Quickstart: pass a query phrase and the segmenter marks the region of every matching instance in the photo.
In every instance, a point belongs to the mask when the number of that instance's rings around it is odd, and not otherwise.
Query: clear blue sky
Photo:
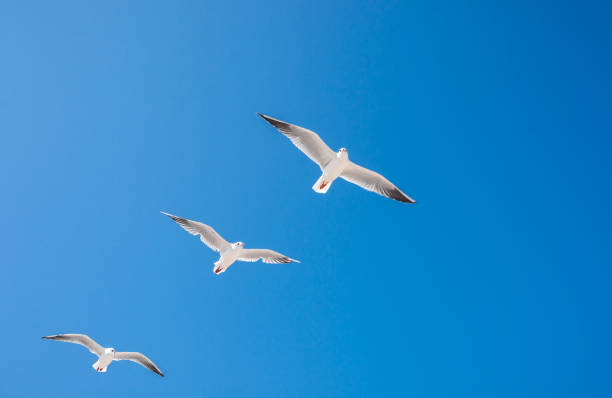
[[[181,2],[0,2],[0,157],[2,221],[0,299],[2,353],[0,395],[4,397],[404,397],[611,397],[611,210],[611,9],[602,2],[516,1],[492,2],[231,2]],[[403,205],[338,181],[324,197],[311,191],[319,169],[255,113],[262,112],[315,130],[335,149],[347,147],[352,159],[383,173],[419,203]],[[302,264],[276,265],[238,263],[219,277],[211,272],[216,255],[158,211],[162,210],[208,223],[231,241],[243,240],[248,247],[270,247],[302,260]],[[90,366],[96,358],[81,347],[39,339],[52,333],[87,333],[107,347],[146,352],[168,376],[164,379],[134,364],[118,362],[99,375]]]

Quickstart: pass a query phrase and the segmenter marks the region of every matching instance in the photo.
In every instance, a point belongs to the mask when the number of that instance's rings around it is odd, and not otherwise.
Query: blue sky
[[[0,7],[0,162],[2,193],[0,307],[3,321],[0,395],[8,397],[165,397],[169,396],[342,397],[402,396],[421,397],[606,397],[612,395],[610,324],[610,130],[612,97],[609,6],[598,2],[332,2],[174,2],[1,2]],[[334,150],[346,146],[352,159],[384,174],[419,203],[402,205],[339,180],[324,197],[311,191],[319,169],[255,113],[261,112],[317,131]],[[238,263],[219,277],[211,272],[216,255],[158,211],[162,210],[208,223],[231,241],[243,240],[247,247],[270,247],[302,260],[302,264],[277,265]],[[163,379],[132,363],[114,363],[104,375],[91,370],[95,357],[79,346],[39,340],[52,333],[87,333],[104,345],[147,353],[168,376]]]

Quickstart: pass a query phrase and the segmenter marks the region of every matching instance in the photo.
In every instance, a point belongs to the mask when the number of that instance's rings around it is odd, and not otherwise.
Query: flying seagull
[[[404,193],[383,176],[375,172],[358,165],[349,160],[347,150],[343,147],[337,152],[333,152],[325,142],[313,131],[258,113],[264,119],[291,140],[294,145],[313,161],[318,164],[322,171],[322,175],[316,182],[312,188],[317,193],[325,194],[336,178],[340,177],[365,189],[398,201],[408,203],[416,203],[413,199]]]
[[[265,263],[290,263],[295,262],[299,263],[300,261],[290,258],[280,253],[267,249],[244,249],[244,242],[229,243],[224,239],[211,227],[203,223],[179,217],[164,212],[160,212],[171,218],[185,230],[193,235],[200,235],[200,240],[211,249],[220,253],[220,259],[214,263],[213,273],[218,274],[224,272],[236,261],[255,262],[261,259]]]
[[[88,336],[83,334],[59,334],[42,337],[42,339],[55,340],[78,344],[88,348],[90,352],[98,356],[99,360],[91,366],[98,372],[106,372],[109,365],[112,361],[129,360],[138,363],[159,375],[163,377],[165,376],[154,363],[147,357],[141,353],[137,352],[116,352],[114,348],[104,348]]]

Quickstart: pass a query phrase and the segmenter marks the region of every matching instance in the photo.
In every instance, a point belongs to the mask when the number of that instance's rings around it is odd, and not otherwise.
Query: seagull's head
[[[113,348],[109,348],[105,349],[106,353],[110,354],[114,354],[115,353],[115,349]]]
[[[346,148],[340,148],[340,149],[337,154],[339,158],[340,157],[348,157],[348,152]]]
[[[242,242],[238,242],[235,244],[237,248],[242,248],[244,247],[244,243]]]

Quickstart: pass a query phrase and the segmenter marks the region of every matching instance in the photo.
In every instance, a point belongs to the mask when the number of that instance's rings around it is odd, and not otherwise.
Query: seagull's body
[[[104,348],[88,336],[83,334],[60,334],[42,337],[44,339],[68,342],[81,345],[89,349],[90,352],[98,356],[98,360],[91,366],[98,372],[106,372],[108,367],[112,361],[129,360],[137,363],[149,369],[159,375],[165,377],[159,369],[148,357],[138,352],[116,352],[114,348]]]
[[[328,147],[321,138],[313,131],[258,113],[261,117],[290,139],[292,143],[321,168],[322,174],[312,187],[315,192],[325,194],[336,179],[340,177],[365,189],[398,201],[408,203],[415,203],[415,201],[400,190],[382,175],[358,165],[349,160],[348,151],[342,147],[337,153]]]
[[[98,361],[93,364],[92,363],[92,367],[97,371],[100,372],[106,372],[107,370],[108,365],[113,361],[115,352],[114,352],[112,348],[105,348],[104,351],[99,357]]]
[[[315,183],[312,188],[316,193],[326,193],[334,181],[341,176],[348,166],[350,162],[348,158],[348,154],[346,150],[342,149],[322,168],[322,175]]]
[[[240,254],[241,249],[237,242],[228,246],[221,251],[220,252],[220,257],[218,261],[214,263],[216,268],[222,269],[226,269],[238,259]]]
[[[267,249],[245,249],[243,242],[230,243],[223,238],[211,227],[203,223],[179,217],[165,212],[160,212],[171,218],[184,229],[193,235],[199,235],[202,242],[210,248],[220,253],[220,257],[218,261],[214,263],[213,273],[218,274],[224,272],[236,261],[254,262],[260,259],[265,263],[288,263],[295,262],[299,263],[299,261],[288,257],[280,253]]]

